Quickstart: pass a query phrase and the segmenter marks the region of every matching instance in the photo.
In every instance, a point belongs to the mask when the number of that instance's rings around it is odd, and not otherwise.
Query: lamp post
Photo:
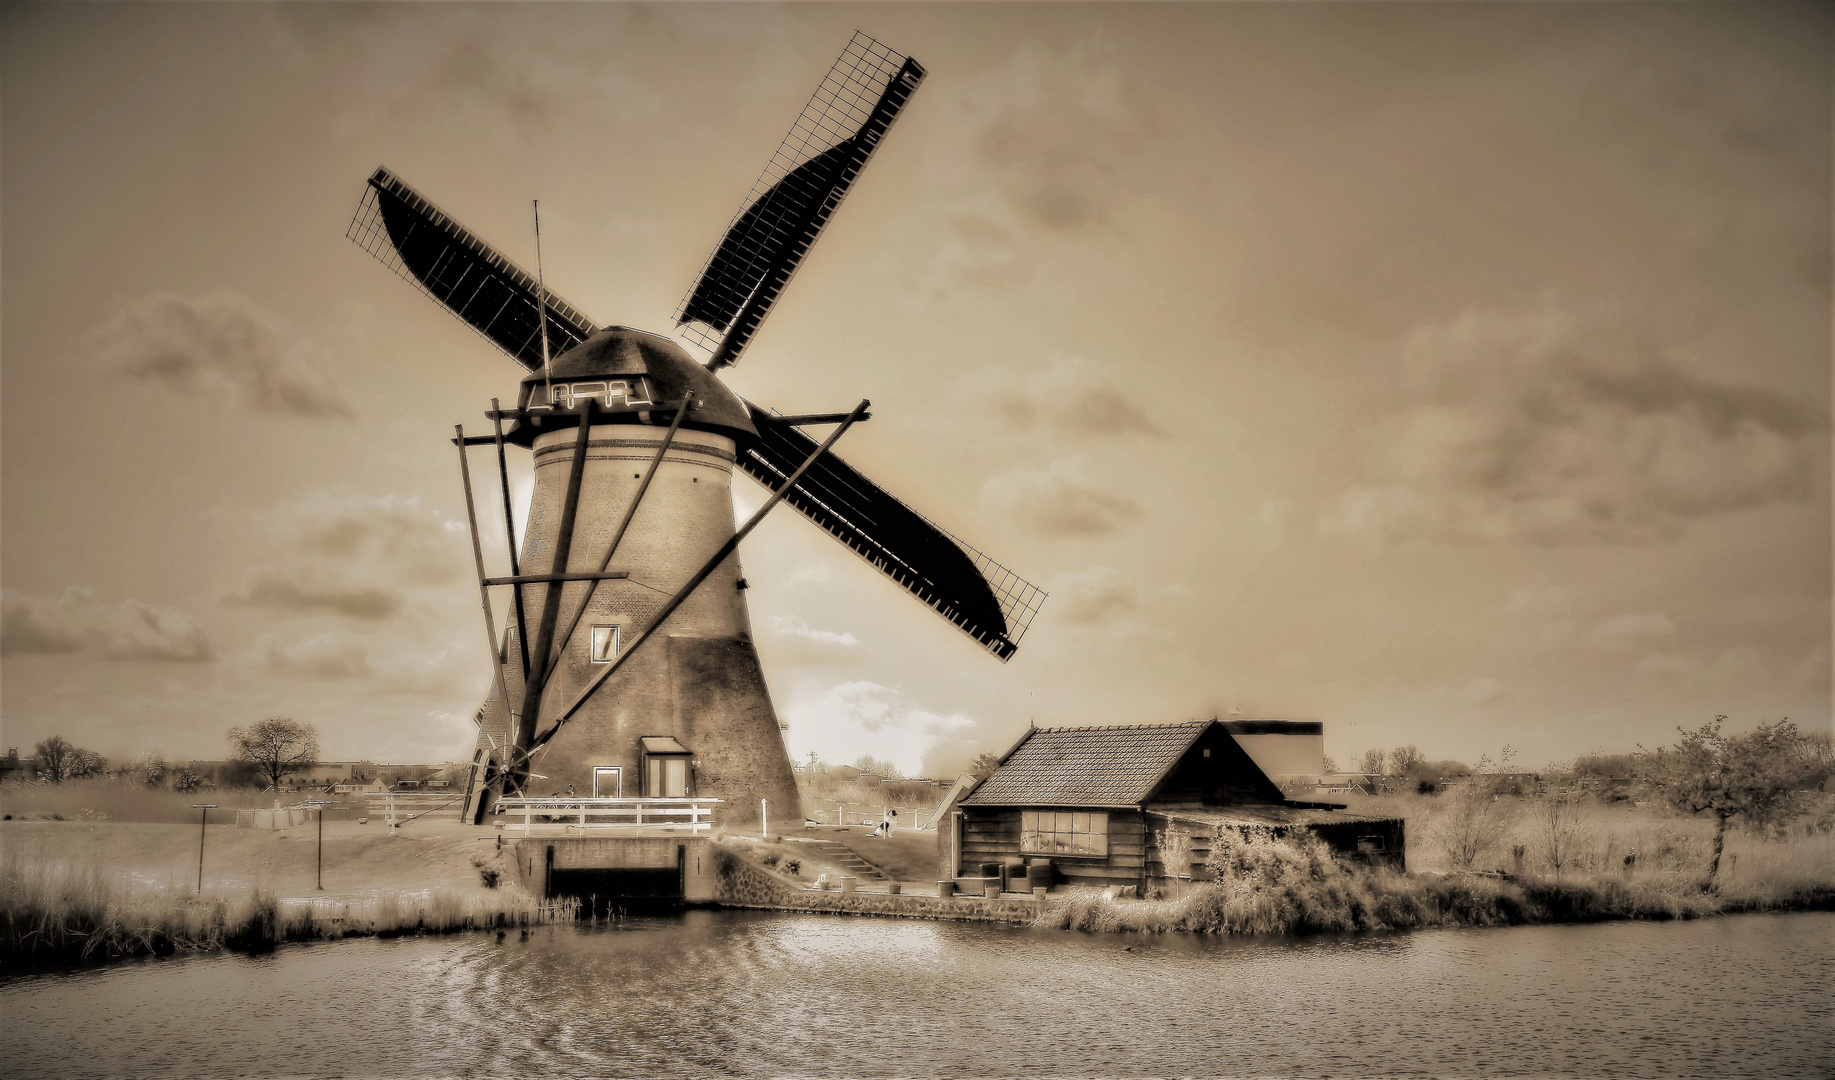
[[[323,852],[323,830],[324,812],[323,808],[331,804],[333,800],[308,800],[308,804],[322,808],[317,813],[318,820],[317,885],[317,891],[323,891],[322,880]]]
[[[200,846],[197,891],[200,896],[203,873],[204,848],[205,838],[205,826],[207,822],[208,809],[216,808],[218,804],[192,804],[193,808],[201,809],[200,822]]]

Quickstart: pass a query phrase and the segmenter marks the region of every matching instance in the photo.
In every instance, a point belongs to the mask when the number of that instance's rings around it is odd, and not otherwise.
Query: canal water
[[[605,926],[449,937],[289,946],[268,957],[203,956],[134,962],[73,973],[0,976],[7,1076],[442,1075],[990,1075],[1824,1077],[1835,1075],[1835,913],[1733,916],[1685,923],[1624,923],[1263,940],[1093,935],[996,926],[848,917],[692,911]]]

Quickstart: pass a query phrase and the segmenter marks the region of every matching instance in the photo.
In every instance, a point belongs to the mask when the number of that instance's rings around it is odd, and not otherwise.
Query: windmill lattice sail
[[[819,87],[752,188],[751,193],[674,315],[684,337],[712,353],[707,365],[715,369],[735,363],[862,169],[925,75],[923,66],[858,31]]]
[[[370,179],[346,236],[403,278],[410,281],[527,369],[538,369],[543,362],[542,321],[538,296],[546,296],[548,344],[556,356],[587,338],[597,329],[593,322],[569,304],[541,288],[535,278],[459,224],[385,168],[378,168]]]
[[[1047,594],[932,523],[830,452],[822,455],[785,499],[798,511],[965,632],[1002,661],[1009,660]],[[752,478],[774,491],[816,445],[808,435],[748,403],[760,439],[742,450],[736,463]]]

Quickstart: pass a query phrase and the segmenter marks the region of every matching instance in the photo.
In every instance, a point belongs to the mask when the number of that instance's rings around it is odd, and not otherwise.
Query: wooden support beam
[[[512,576],[520,576],[521,571],[514,527],[502,425],[501,419],[494,419],[494,436],[499,468],[504,517]],[[527,639],[524,594],[519,586],[514,592],[514,611],[522,672],[526,681],[530,666]],[[498,399],[492,398],[493,413],[498,411]]]
[[[562,512],[552,546],[554,552],[549,574],[566,573],[586,457],[591,422],[596,404],[588,398],[577,408],[578,428]],[[525,687],[522,713],[517,719],[513,744],[516,749],[533,749],[532,741],[538,724],[537,716],[545,683],[541,671],[532,663]],[[560,582],[548,582],[546,587],[541,621],[531,656],[538,659],[547,655],[559,617]],[[516,778],[520,781],[527,773],[527,761],[525,757],[515,765]]]
[[[570,573],[517,575],[506,577],[486,578],[484,583],[489,586],[535,584],[559,582],[592,581],[629,578],[629,571],[604,571],[602,572],[576,572]]]
[[[530,752],[546,745],[587,699],[647,641],[663,623],[716,568],[737,549],[739,544],[794,487],[811,466],[851,427],[858,415],[866,411],[870,401],[863,399],[850,416],[787,478],[785,483],[754,514],[659,611],[627,647],[595,676],[555,718],[553,726],[530,741]]]
[[[848,420],[850,413],[826,413],[781,415],[767,413],[765,415],[769,421],[790,426],[816,426],[841,423]],[[869,411],[855,418],[855,422],[866,421],[873,417]]]
[[[687,397],[677,407],[675,416],[659,445],[608,545],[601,563],[601,572],[609,566],[634,515],[687,413]],[[544,679],[551,676],[596,591],[596,584],[588,592],[568,622],[566,630],[557,636],[555,647],[545,666]],[[617,577],[627,576],[621,573]]]
[[[504,665],[499,659],[498,644],[488,591],[485,585],[485,572],[472,488],[462,426],[454,426],[460,440],[459,453],[461,472],[477,576],[480,583],[480,592],[493,673],[498,695],[511,719],[515,723],[503,670]]]

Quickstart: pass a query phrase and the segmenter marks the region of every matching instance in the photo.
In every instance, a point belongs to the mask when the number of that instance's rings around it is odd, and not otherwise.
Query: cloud
[[[1496,678],[1482,677],[1471,680],[1465,688],[1462,695],[1466,700],[1476,703],[1487,703],[1498,699],[1503,692],[1500,682]]]
[[[1075,434],[1113,436],[1138,435],[1164,437],[1167,433],[1152,421],[1144,409],[1128,395],[1114,365],[1104,368],[1076,355],[1061,354],[1046,365],[1021,371],[999,366],[981,369],[963,381],[963,395],[980,401],[1004,421],[1021,430],[1044,424]]]
[[[400,592],[379,587],[349,585],[312,579],[322,576],[308,569],[298,580],[280,571],[267,570],[256,573],[238,590],[223,597],[222,602],[229,605],[265,608],[289,614],[331,614],[368,621],[378,620],[394,614],[402,609],[406,600]]]
[[[351,417],[353,412],[320,366],[318,349],[291,323],[231,291],[221,289],[195,300],[172,294],[156,294],[134,301],[113,316],[99,333],[101,358],[109,368],[190,398],[202,394],[226,399],[263,413],[307,417]]]
[[[378,661],[381,688],[389,692],[425,697],[460,698],[474,697],[480,700],[487,694],[494,677],[489,657],[481,641],[476,647],[451,644],[435,648],[399,651],[396,655]]]
[[[1082,626],[1113,623],[1118,617],[1130,614],[1139,608],[1141,600],[1139,588],[1123,580],[1120,570],[1111,567],[1097,566],[1081,571],[1056,575],[1052,580],[1053,614],[1061,622]]]
[[[1277,550],[1285,540],[1289,523],[1294,509],[1293,500],[1284,497],[1266,500],[1248,520],[1248,534],[1255,546],[1266,551]]]
[[[463,576],[467,528],[462,522],[445,518],[416,499],[398,496],[334,495],[319,492],[282,512],[282,526],[296,538],[296,549],[307,555],[389,567],[392,575],[405,574],[409,580],[427,585],[444,584]]]
[[[1020,46],[1006,64],[973,78],[954,80],[951,93],[930,105],[952,116],[930,155],[927,188],[948,193],[934,216],[946,223],[935,235],[928,265],[927,292],[941,292],[958,283],[1007,284],[1030,269],[1022,249],[1040,237],[1084,235],[1116,225],[1120,211],[1139,196],[1127,173],[1146,143],[1141,134],[1147,116],[1133,104],[1134,91],[1100,39],[1088,39],[1059,52],[1033,42]]]
[[[811,628],[803,619],[793,616],[772,616],[767,620],[768,633],[772,641],[773,657],[789,663],[810,665],[858,663],[862,659],[859,640],[853,633],[828,631]]]
[[[1672,538],[1693,518],[1813,495],[1816,464],[1829,424],[1819,409],[1764,388],[1710,382],[1684,371],[1616,328],[1584,322],[1550,305],[1524,314],[1470,310],[1448,324],[1418,329],[1402,352],[1411,404],[1375,430],[1374,482],[1352,487],[1321,516],[1320,531],[1356,537],[1372,543],[1638,543]]]
[[[1648,614],[1627,614],[1604,620],[1590,629],[1587,635],[1587,643],[1596,648],[1612,650],[1631,649],[1646,645],[1654,639],[1668,638],[1675,634],[1676,628],[1671,619],[1664,613]]]
[[[367,645],[359,637],[346,633],[334,633],[308,639],[288,647],[271,635],[263,637],[258,644],[262,665],[272,671],[327,680],[366,678],[374,674]]]
[[[1061,54],[1034,43],[1021,44],[1005,67],[974,80],[964,89],[972,119],[972,150],[975,163],[990,177],[1023,223],[1060,231],[1086,230],[1107,222],[1127,192],[1119,176],[1121,161],[1140,150],[1142,118],[1129,102],[1130,88],[1101,40],[1078,41]]]
[[[942,714],[920,707],[899,689],[868,681],[852,681],[828,686],[798,695],[784,711],[794,755],[800,758],[813,750],[829,761],[850,762],[865,754],[893,762],[908,773],[920,772],[926,757],[975,728],[975,720],[958,713]]]
[[[1038,470],[1019,469],[992,477],[984,484],[980,497],[985,509],[1006,514],[1027,531],[1048,538],[1078,538],[1102,535],[1117,531],[1125,520],[1139,510],[1138,504],[1089,478],[1080,459],[1065,459]]]
[[[263,544],[277,556],[270,564],[255,571],[241,586],[222,598],[225,604],[263,608],[289,614],[325,614],[367,621],[381,620],[405,611],[414,588],[433,588],[458,580],[465,569],[465,527],[410,498],[317,492],[273,510],[256,523]]]
[[[98,659],[200,662],[212,659],[212,651],[204,634],[189,615],[176,609],[159,608],[131,599],[112,605],[96,601],[92,590],[70,586],[57,598],[35,596],[12,589],[0,590],[0,655],[49,654],[75,655]]]

